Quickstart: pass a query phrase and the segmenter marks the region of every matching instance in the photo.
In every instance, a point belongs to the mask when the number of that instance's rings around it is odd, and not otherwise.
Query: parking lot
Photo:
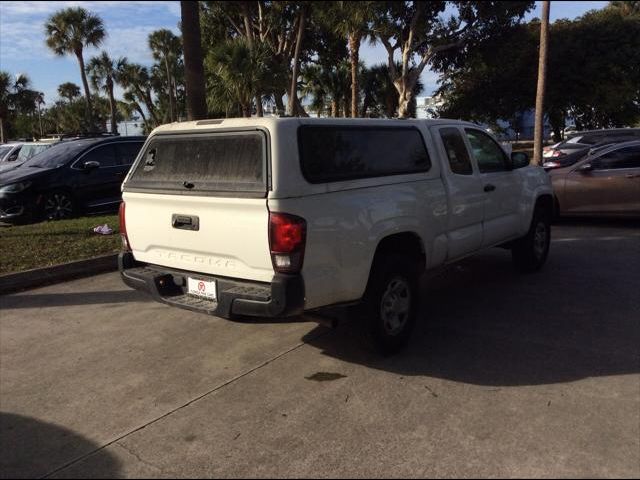
[[[523,277],[512,270],[509,252],[499,249],[479,255],[424,282],[420,323],[406,352],[384,359],[362,348],[356,329],[348,322],[331,331],[314,323],[234,322],[161,305],[124,286],[116,272],[0,297],[0,475],[4,477],[308,477],[465,477],[488,476],[586,477],[639,477],[640,469],[640,224],[632,222],[566,221],[554,228],[550,257],[542,273]]]

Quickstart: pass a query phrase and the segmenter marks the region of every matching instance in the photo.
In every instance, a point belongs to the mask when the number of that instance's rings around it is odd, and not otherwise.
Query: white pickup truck
[[[542,167],[529,166],[527,155],[515,153],[510,158],[493,138],[474,124],[450,120],[417,120],[256,118],[197,121],[165,125],[153,131],[124,181],[119,223],[124,247],[118,263],[125,284],[148,292],[163,303],[228,318],[234,316],[293,317],[328,306],[356,304],[372,342],[383,352],[394,352],[405,344],[416,319],[418,278],[425,271],[440,267],[486,248],[501,246],[511,247],[514,264],[524,272],[541,268],[548,254],[553,200],[550,182]]]

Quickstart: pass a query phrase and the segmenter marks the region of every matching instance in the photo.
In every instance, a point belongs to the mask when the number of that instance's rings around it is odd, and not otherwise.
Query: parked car
[[[0,167],[6,163],[4,162],[12,162],[16,160],[20,150],[23,144],[22,142],[11,142],[13,143],[0,144]]]
[[[134,159],[144,142],[144,137],[99,137],[62,141],[24,163],[21,167],[5,173],[0,173],[0,220],[6,222],[19,222],[42,218],[53,219],[67,218],[82,212],[104,212],[117,210],[121,198],[120,186]]]
[[[582,148],[571,153],[558,157],[544,160],[543,167],[546,171],[553,169],[567,167],[572,165],[589,155],[593,155],[618,143],[624,143],[624,140],[617,141],[615,140],[605,141],[604,143],[591,146],[584,145]]]
[[[33,142],[23,143],[18,153],[13,161],[9,160],[9,161],[0,165],[0,173],[7,172],[16,168],[22,165],[29,159],[51,147],[56,142],[48,141],[43,142],[39,141],[37,142]]]
[[[620,128],[618,129],[606,129],[576,132],[567,135],[569,138],[561,142],[543,148],[543,157],[548,158],[556,158],[571,154],[583,149],[600,144],[616,143],[636,139],[640,139],[640,128]]]
[[[125,250],[118,259],[124,283],[148,293],[166,304],[221,316],[292,317],[335,304],[359,304],[367,334],[382,352],[394,352],[406,342],[416,319],[418,275],[495,245],[511,248],[516,267],[524,272],[541,269],[549,250],[552,191],[548,176],[541,167],[530,166],[526,153],[507,155],[494,138],[472,123],[450,120],[414,120],[253,118],[187,122],[159,127],[154,130],[123,184],[120,229]]]
[[[580,160],[571,165],[549,171],[554,190],[556,214],[560,215],[619,216],[640,217],[640,140],[610,145],[591,154],[583,155]]]

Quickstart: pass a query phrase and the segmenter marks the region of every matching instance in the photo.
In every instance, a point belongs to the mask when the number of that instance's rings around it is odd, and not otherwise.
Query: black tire
[[[382,253],[377,256],[371,271],[367,287],[359,313],[360,320],[366,343],[383,355],[389,355],[397,352],[405,346],[415,325],[418,301],[418,276],[417,261],[405,256],[393,253],[387,254]]]
[[[72,218],[76,213],[75,201],[70,193],[63,190],[55,190],[44,195],[42,206],[42,213],[45,220],[58,220]]]
[[[524,273],[531,273],[540,270],[547,258],[550,245],[551,225],[550,227],[552,213],[549,209],[538,206],[534,212],[531,224],[527,235],[518,240],[512,248],[512,257],[515,268]]]

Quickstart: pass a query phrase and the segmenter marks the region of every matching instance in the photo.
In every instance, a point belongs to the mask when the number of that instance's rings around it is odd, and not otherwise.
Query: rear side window
[[[459,130],[455,128],[444,128],[440,130],[440,134],[449,162],[452,173],[463,175],[471,175],[473,172],[471,163],[465,143]]]
[[[621,169],[640,168],[640,146],[633,146],[619,149],[603,155],[594,161],[593,164],[594,168],[598,170]]]
[[[124,143],[116,143],[116,150],[117,160],[119,165],[131,165],[135,159],[137,155],[143,144],[142,142],[128,142]]]
[[[80,164],[84,164],[90,161],[94,161],[99,163],[100,167],[104,168],[117,166],[116,154],[114,145],[110,144],[99,146],[85,154],[80,160]],[[81,166],[76,164],[77,167]]]
[[[362,178],[415,173],[428,171],[432,165],[420,132],[414,128],[355,127],[329,126],[301,126],[298,135],[301,167],[304,177],[311,183],[321,183]]]
[[[161,190],[186,193],[195,192],[232,192],[266,195],[266,138],[262,132],[228,132],[188,135],[159,135],[151,140],[127,183],[126,188]]]

